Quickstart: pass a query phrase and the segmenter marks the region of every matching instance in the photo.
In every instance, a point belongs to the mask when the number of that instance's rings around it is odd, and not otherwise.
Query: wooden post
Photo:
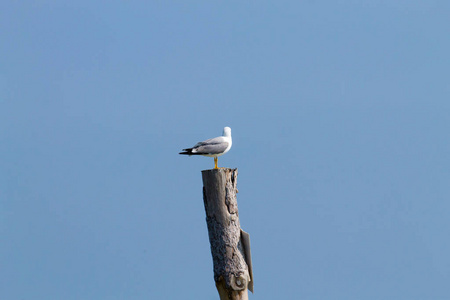
[[[249,235],[240,228],[239,218],[236,194],[239,191],[236,188],[238,169],[220,168],[220,169],[202,170],[203,188],[203,196],[208,230],[214,269],[214,278],[221,300],[248,300],[248,289],[253,292],[253,279]]]

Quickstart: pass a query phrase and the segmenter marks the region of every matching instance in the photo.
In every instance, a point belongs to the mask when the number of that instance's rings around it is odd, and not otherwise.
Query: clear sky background
[[[254,299],[450,299],[450,1],[75,1],[48,1],[1,1],[0,14],[0,299],[63,299],[67,300],[164,299],[219,299],[215,287],[202,196],[201,170],[213,168],[213,158],[180,156],[177,152],[202,140],[220,135],[225,125],[232,128],[233,146],[229,153],[219,159],[219,166],[238,168],[238,201],[242,228],[251,234],[255,287]]]

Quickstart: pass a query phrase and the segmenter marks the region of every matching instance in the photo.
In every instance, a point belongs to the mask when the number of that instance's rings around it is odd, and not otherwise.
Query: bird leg
[[[218,158],[216,157],[214,157],[215,167],[214,169],[218,169]]]

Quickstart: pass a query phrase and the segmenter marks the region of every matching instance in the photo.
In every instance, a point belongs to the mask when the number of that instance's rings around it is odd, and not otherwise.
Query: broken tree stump
[[[240,226],[236,194],[239,191],[236,189],[238,169],[220,168],[220,169],[202,170],[203,190],[203,196],[209,237],[214,269],[214,278],[221,300],[248,300],[248,290],[253,291],[253,279],[250,246],[249,234],[243,231]]]

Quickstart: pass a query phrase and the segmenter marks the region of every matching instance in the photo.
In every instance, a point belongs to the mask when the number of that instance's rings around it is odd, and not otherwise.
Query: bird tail
[[[185,155],[190,155],[188,156],[195,155],[202,155],[194,152],[193,154],[193,149],[195,148],[186,148],[188,149],[183,149],[182,152],[181,152],[178,154]]]
[[[182,152],[178,153],[180,154],[185,155],[192,155],[192,148],[186,148],[188,149],[183,149]]]

